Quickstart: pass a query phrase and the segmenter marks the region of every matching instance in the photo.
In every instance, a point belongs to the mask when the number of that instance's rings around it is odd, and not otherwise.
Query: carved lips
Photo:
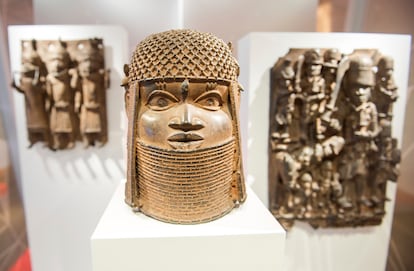
[[[194,149],[199,147],[202,143],[204,139],[203,137],[195,133],[177,133],[168,137],[168,141],[171,146],[176,149]]]

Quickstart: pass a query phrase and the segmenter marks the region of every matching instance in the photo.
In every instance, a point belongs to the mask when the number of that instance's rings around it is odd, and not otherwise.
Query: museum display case
[[[244,270],[399,270],[411,256],[396,250],[400,245],[410,243],[410,238],[390,239],[397,191],[412,195],[411,168],[407,163],[412,155],[411,131],[412,87],[407,88],[408,78],[413,76],[410,59],[411,38],[407,35],[366,34],[362,32],[413,33],[409,0],[385,1],[298,0],[294,1],[197,1],[125,0],[121,3],[108,3],[97,0],[81,1],[10,0],[1,2],[0,17],[6,30],[9,24],[28,24],[9,27],[8,40],[10,67],[4,82],[11,98],[4,111],[10,158],[16,173],[16,189],[24,203],[32,270],[134,270],[138,267],[153,270],[209,270],[213,269]],[[223,47],[201,42],[192,55],[188,43],[182,48],[170,40],[163,47],[176,47],[172,57],[165,57],[155,41],[142,46],[139,53],[135,53],[136,45],[150,35],[172,30],[183,31],[183,40],[191,36],[190,29],[212,34],[224,40]],[[193,107],[213,113],[190,125],[172,121],[167,128],[179,132],[162,143],[159,121],[152,121],[162,113],[182,110],[194,113]],[[227,117],[232,131],[222,138],[216,130],[212,133],[217,140],[208,146],[200,145],[200,127],[217,120],[217,111]],[[217,76],[215,68],[228,48],[236,58],[232,66],[239,79]],[[196,80],[183,71],[192,70],[212,47],[220,57],[210,57],[211,65],[198,66],[197,74],[212,73]],[[191,93],[199,88],[214,92],[213,97],[196,97]],[[9,199],[1,196],[3,185],[0,180],[0,209],[8,205]],[[356,32],[360,33],[312,33],[316,30]],[[177,67],[169,73],[157,62]],[[208,195],[193,196],[200,191],[214,191]],[[387,254],[394,258],[388,265]]]

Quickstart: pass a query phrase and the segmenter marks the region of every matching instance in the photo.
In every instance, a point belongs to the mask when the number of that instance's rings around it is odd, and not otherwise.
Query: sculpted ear
[[[129,68],[128,64],[124,64],[123,69],[125,75],[121,82],[121,85],[125,90],[124,96],[125,110],[127,114],[128,118],[129,118],[128,108],[129,102],[129,96],[130,98],[129,91]]]

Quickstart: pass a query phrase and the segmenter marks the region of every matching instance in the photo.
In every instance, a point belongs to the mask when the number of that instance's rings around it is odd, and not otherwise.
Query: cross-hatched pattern
[[[152,35],[148,37],[138,44],[132,58],[130,66],[129,81],[136,81],[151,80],[163,78],[188,78],[236,81],[239,73],[239,67],[228,45],[222,40],[208,33],[203,33],[191,30],[171,30],[164,32]]]

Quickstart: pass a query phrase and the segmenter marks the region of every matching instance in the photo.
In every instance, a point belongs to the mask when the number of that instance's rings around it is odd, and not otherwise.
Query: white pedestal
[[[92,268],[89,239],[107,203],[118,184],[120,179],[125,178],[125,167],[123,138],[125,133],[121,124],[127,121],[123,113],[123,89],[119,86],[123,72],[123,64],[128,62],[127,41],[127,35],[123,28],[115,26],[35,26],[15,26],[9,27],[9,45],[12,72],[21,71],[21,40],[59,40],[85,39],[97,37],[102,38],[104,43],[106,68],[110,69],[111,86],[107,91],[108,143],[101,148],[90,147],[85,150],[79,141],[74,149],[53,152],[38,143],[28,150],[24,96],[13,89],[14,110],[17,132],[18,152],[21,169],[21,180],[32,266],[34,271],[90,271]]]
[[[251,33],[239,41],[240,82],[246,88],[247,98],[242,99],[241,121],[242,125],[243,151],[247,159],[243,165],[247,166],[248,180],[252,188],[266,205],[268,204],[268,178],[267,174],[268,160],[267,154],[269,122],[270,70],[279,57],[283,57],[290,48],[337,48],[344,53],[351,53],[353,49],[368,48],[378,49],[381,53],[391,56],[394,60],[394,77],[398,90],[399,98],[394,106],[393,137],[397,137],[401,149],[404,112],[406,101],[409,64],[410,44],[410,36],[403,35],[325,33]],[[365,270],[385,270],[386,260],[391,229],[396,187],[395,183],[388,183],[386,196],[392,200],[386,204],[386,214],[381,225],[370,227],[326,229],[313,230],[308,224],[297,222],[293,228],[287,233],[286,246],[286,270],[291,271],[295,270],[302,271],[312,270],[316,271]]]
[[[267,271],[282,270],[284,262],[285,231],[250,189],[245,203],[227,215],[219,219],[208,223],[193,225],[180,225],[164,223],[146,216],[141,213],[134,213],[124,202],[124,186],[120,185],[104,213],[91,238],[92,247],[93,271],[134,270],[144,270],[159,271],[164,270],[197,271],[226,270],[249,271],[254,270]]]

